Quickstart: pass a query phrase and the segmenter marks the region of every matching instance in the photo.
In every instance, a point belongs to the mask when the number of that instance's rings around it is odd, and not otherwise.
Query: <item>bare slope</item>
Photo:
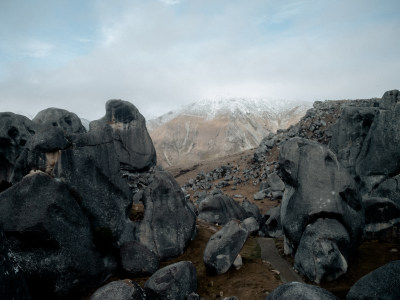
[[[244,99],[221,99],[209,101],[198,101],[177,111],[166,114],[156,119],[148,121],[147,125],[157,152],[158,163],[164,167],[196,162],[220,157],[257,147],[265,136],[269,133],[289,126],[298,122],[309,106],[307,103],[299,103],[284,101],[276,102],[264,100]]]

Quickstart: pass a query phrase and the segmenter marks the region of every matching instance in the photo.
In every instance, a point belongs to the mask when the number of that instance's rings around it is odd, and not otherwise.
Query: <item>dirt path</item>
[[[260,246],[261,250],[261,258],[264,260],[269,262],[276,270],[280,272],[280,277],[282,282],[284,283],[296,281],[299,282],[303,282],[302,278],[296,273],[286,260],[283,259],[279,254],[277,250],[273,238],[257,238],[257,241]]]

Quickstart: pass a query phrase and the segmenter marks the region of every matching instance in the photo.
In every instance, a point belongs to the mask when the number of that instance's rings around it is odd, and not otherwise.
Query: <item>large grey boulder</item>
[[[146,127],[145,119],[134,105],[130,102],[119,100],[109,100],[106,104],[106,115],[101,119],[98,122],[111,127],[113,132],[113,140],[120,164],[121,168],[132,171],[146,170],[155,165],[156,165],[156,154],[154,146]],[[93,121],[90,125],[92,130]]]
[[[396,261],[393,261],[371,272],[364,276],[352,286],[346,297],[347,300],[375,299],[390,300],[400,299],[400,260]]]
[[[55,108],[48,108],[41,111],[31,120],[34,122],[42,125],[47,128],[56,127],[61,128],[64,132],[73,133],[85,133],[86,131],[85,127],[82,124],[80,118],[76,114],[63,109]]]
[[[319,287],[303,283],[297,282],[292,282],[281,285],[271,292],[264,300],[291,300],[295,299],[300,300],[337,300],[338,298],[331,293]]]
[[[338,121],[329,128],[332,136],[329,146],[332,151],[337,155],[337,158],[342,165],[352,176],[356,176],[355,172],[355,168],[358,157],[360,154],[364,141],[370,129],[375,117],[378,113],[379,109],[375,107],[344,107]]]
[[[128,216],[132,204],[129,187],[127,183],[120,174],[119,161],[113,143],[112,129],[108,126],[95,127],[90,133],[69,134],[57,127],[51,127],[45,130],[40,130],[31,139],[25,153],[20,159],[14,171],[13,183],[18,183],[29,170],[39,170],[45,172],[54,177],[64,180],[79,199],[81,207],[91,224],[95,237],[95,241],[104,244],[117,246],[121,243],[120,239],[129,224]],[[130,240],[134,239],[132,232]]]
[[[31,299],[27,285],[25,279],[21,270],[15,260],[13,252],[7,247],[8,244],[5,237],[3,232],[0,229],[0,299],[14,299],[29,300]]]
[[[352,247],[358,246],[364,230],[364,214],[361,197],[356,184],[353,179],[337,160],[336,155],[325,146],[312,141],[299,138],[292,138],[283,144],[280,152],[279,161],[281,171],[286,187],[281,206],[281,219],[285,242],[285,253],[294,255],[306,226],[320,218],[329,218],[338,220],[348,231]]]
[[[94,247],[90,223],[78,204],[79,200],[64,182],[58,179],[54,179],[43,173],[38,173],[26,177],[20,182],[0,194],[0,225],[7,237],[16,262],[20,267],[26,279],[32,298],[44,298],[71,299],[79,296],[87,290],[99,284],[113,267],[105,264]]]
[[[195,266],[189,261],[182,261],[163,268],[154,273],[145,283],[145,290],[149,299],[153,299],[184,300],[190,294],[197,290],[197,274]]]
[[[30,120],[24,116],[15,114],[9,112],[0,113],[0,192],[10,186],[12,174],[18,158],[27,146],[27,143],[36,132],[36,125]]]
[[[362,199],[365,207],[365,239],[376,239],[388,241],[398,241],[400,237],[400,206],[395,203],[387,198],[371,197],[367,197]]]
[[[114,148],[111,129],[104,126],[102,130],[98,129],[85,134],[79,134],[72,137],[71,139],[73,146],[57,153],[56,156],[53,171],[53,176],[60,178],[66,182],[70,187],[74,191],[79,195],[81,208],[90,221],[95,236],[95,240],[103,244],[118,246],[125,241],[120,238],[129,226],[130,222],[128,217],[132,205],[132,201],[128,184],[121,177],[119,166],[119,161]],[[130,239],[133,240],[133,233]]]
[[[90,298],[90,300],[146,300],[146,294],[144,290],[135,282],[131,280],[125,279],[127,280],[120,280],[111,282],[103,286],[97,290],[95,292]]]
[[[189,206],[182,190],[174,178],[170,173],[160,170],[156,170],[153,176],[153,180],[144,191],[143,196],[141,200],[144,205],[144,218],[136,226],[136,236],[137,240],[159,256],[161,260],[178,256],[182,254],[194,234],[196,229],[195,224],[196,220],[196,216]]]
[[[132,241],[126,243],[121,246],[120,251],[121,264],[124,271],[125,271],[130,275],[134,277],[141,277],[151,275],[156,272],[159,266],[159,258],[156,254],[140,243],[136,241]]]
[[[294,268],[302,274],[306,275],[310,280],[319,283],[323,281],[332,281],[336,279],[340,276],[346,273],[348,268],[347,259],[350,248],[350,241],[348,233],[341,223],[334,219],[319,219],[312,224],[308,224],[306,227],[295,255],[295,263]]]
[[[210,237],[203,254],[203,261],[209,274],[222,274],[228,271],[242,248],[248,237],[248,232],[243,224],[235,220],[232,220],[225,225],[222,229]]]
[[[400,143],[400,92],[397,90],[386,92],[383,96],[379,106],[379,112],[375,117],[370,129],[366,137],[359,155],[356,162],[356,174],[360,179],[363,193],[368,193],[375,186],[387,178],[400,173],[400,152],[397,147]]]
[[[204,200],[202,200],[199,206],[199,219],[203,220],[210,223],[226,224],[233,219],[244,220],[247,216],[246,212],[239,204],[229,197],[221,194],[207,196]]]

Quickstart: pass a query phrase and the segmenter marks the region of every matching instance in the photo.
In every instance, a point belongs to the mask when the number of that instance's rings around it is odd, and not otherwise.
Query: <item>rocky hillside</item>
[[[147,121],[147,125],[158,155],[158,163],[163,166],[170,166],[191,163],[224,156],[257,147],[263,138],[269,133],[289,126],[298,122],[310,105],[309,103],[298,103],[287,101],[280,101],[245,99],[220,99],[199,101],[186,106],[179,110],[164,115],[156,119]]]

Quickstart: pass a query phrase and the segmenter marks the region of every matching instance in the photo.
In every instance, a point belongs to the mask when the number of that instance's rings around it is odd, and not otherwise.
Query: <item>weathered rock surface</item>
[[[400,175],[396,175],[398,176],[391,177],[384,181],[376,187],[371,191],[371,196],[374,197],[378,197],[387,198],[394,202],[398,205],[400,206]]]
[[[140,243],[136,241],[131,241],[133,242],[128,242],[122,245],[120,249],[120,256],[121,260],[122,268],[132,276],[137,277],[141,277],[151,275],[156,272],[159,266],[159,258],[156,254]]]
[[[74,190],[79,196],[83,211],[90,221],[96,240],[116,245],[121,243],[120,239],[126,228],[129,223],[128,217],[132,202],[128,185],[122,178],[120,172],[118,159],[112,142],[111,129],[104,127],[88,132],[90,133],[77,135],[72,140],[73,146],[59,153],[55,161],[53,172],[54,176],[65,180],[72,190]]]
[[[154,178],[152,182],[144,191],[142,201],[145,208],[143,220],[137,225],[136,232],[136,237],[140,242],[159,256],[161,260],[178,256],[182,254],[194,233],[196,229],[195,225],[196,217],[195,213],[191,210],[180,187],[171,174],[161,170],[156,170],[154,174]]]
[[[0,192],[10,186],[13,171],[18,158],[27,146],[27,143],[36,132],[36,125],[26,117],[8,112],[0,113]]]
[[[33,122],[44,125],[47,128],[54,127],[58,127],[65,132],[72,133],[85,133],[86,131],[85,127],[82,124],[80,118],[76,114],[63,109],[55,108],[48,108],[41,111],[32,119]]]
[[[244,226],[236,220],[232,220],[225,225],[222,229],[210,237],[203,254],[203,261],[209,274],[222,274],[228,271],[242,248],[248,237],[248,232]]]
[[[100,288],[90,297],[90,300],[146,300],[146,295],[143,289],[135,282],[127,279],[128,280],[123,280],[115,281],[111,282]]]
[[[356,184],[350,175],[338,162],[334,153],[325,146],[312,141],[299,138],[294,138],[287,141],[282,147],[279,158],[279,162],[286,187],[281,207],[281,218],[285,242],[285,253],[294,253],[296,250],[306,226],[319,218],[330,218],[338,220],[348,230],[352,247],[356,247],[361,239],[364,227],[364,213],[360,195]]]
[[[337,154],[337,158],[344,168],[346,168],[351,175],[355,177],[355,168],[357,160],[366,137],[377,114],[379,109],[375,107],[345,107],[342,111],[340,118],[330,129],[332,136],[329,146],[332,151]]]
[[[111,127],[113,132],[113,140],[120,164],[122,169],[133,171],[147,170],[148,169],[156,164],[156,153],[151,139],[147,131],[145,119],[134,105],[130,102],[119,100],[109,100],[106,104],[106,115],[98,121]]]
[[[350,248],[350,241],[348,233],[341,223],[333,219],[319,219],[313,223],[306,226],[295,256],[295,263],[294,268],[306,276],[312,281],[319,283],[323,281],[331,281],[346,273],[348,268],[347,259]]]
[[[199,206],[199,219],[203,220],[207,222],[212,223],[225,224],[234,219],[243,220],[247,217],[246,211],[236,202],[234,200],[227,196],[219,194],[214,195],[209,195],[206,199],[202,200]]]
[[[6,240],[2,231],[0,231],[0,299],[14,299],[29,300],[31,299],[27,285],[24,276],[15,260],[13,252],[9,249],[8,249]]]
[[[292,283],[287,283],[280,286],[270,293],[264,300],[290,300],[294,299],[303,300],[337,300],[338,298],[329,292],[319,287],[303,283],[297,282],[290,282]]]
[[[400,261],[393,261],[377,269],[366,275],[354,284],[348,293],[346,297],[347,300],[376,299],[380,299],[391,300],[400,299]]]
[[[26,279],[32,297],[36,298],[55,297],[59,299],[70,298],[79,295],[84,291],[93,287],[101,282],[110,266],[106,266],[95,249],[89,221],[83,213],[78,204],[79,199],[75,198],[65,183],[57,179],[53,179],[41,172],[24,178],[21,182],[13,186],[0,194],[0,224],[9,241],[10,249],[15,257],[15,261],[20,267]]]
[[[197,274],[195,266],[189,261],[182,261],[163,268],[159,270],[151,276],[145,284],[145,290],[149,299],[171,299],[182,300],[186,299],[186,296],[197,290]]]

